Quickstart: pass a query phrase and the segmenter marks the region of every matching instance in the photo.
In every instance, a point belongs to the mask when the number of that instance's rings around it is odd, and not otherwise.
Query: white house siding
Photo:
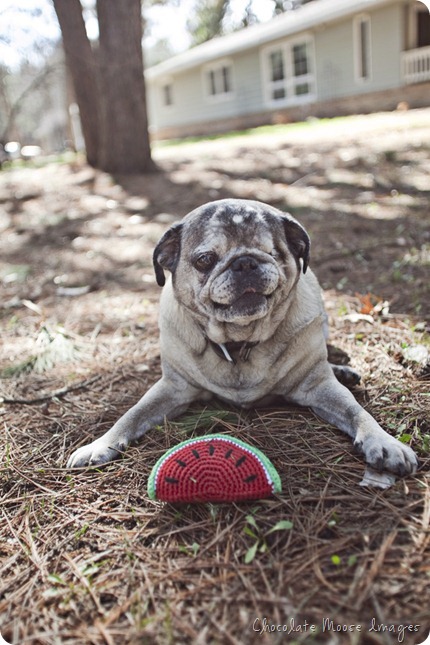
[[[353,34],[352,18],[341,23],[328,25],[316,33],[315,43],[316,55],[315,53],[318,84],[318,100],[330,100],[357,90],[354,81]]]
[[[183,125],[195,121],[201,121],[200,79],[197,70],[191,72],[164,77],[147,82],[148,86],[148,100],[149,120],[152,128],[162,128],[171,125]],[[163,103],[162,88],[167,83],[171,84],[172,92],[172,105],[166,107]]]
[[[385,10],[376,10],[371,13],[372,26],[373,76],[369,91],[388,89],[399,86],[404,82],[401,76],[400,53],[404,48],[404,36],[403,7],[399,4],[386,6]]]
[[[399,57],[402,46],[401,6],[395,4],[373,11],[369,11],[364,14],[356,14],[343,21],[316,30],[315,38],[316,44],[316,58],[318,85],[318,99],[322,101],[347,96],[383,90],[398,86],[401,82]],[[370,78],[366,80],[357,80],[355,71],[354,24],[354,18],[361,15],[368,16],[370,21],[371,39],[371,69]]]
[[[236,114],[239,115],[245,113],[258,112],[264,109],[263,96],[263,82],[260,65],[260,61],[258,47],[247,52],[234,57],[234,63],[237,70],[236,80],[237,84],[237,101],[236,106],[237,110]]]
[[[205,92],[204,76],[207,66],[201,66],[173,76],[157,79],[149,79],[148,88],[150,122],[160,128],[171,126],[179,126],[194,123],[232,118],[254,111],[259,111],[263,109],[263,92],[258,49],[254,49],[243,54],[225,58],[225,62],[230,62],[232,67],[232,83],[233,87],[231,95],[223,97],[208,97]],[[172,86],[172,92],[173,104],[169,106],[162,105],[162,87],[166,82],[170,82]]]

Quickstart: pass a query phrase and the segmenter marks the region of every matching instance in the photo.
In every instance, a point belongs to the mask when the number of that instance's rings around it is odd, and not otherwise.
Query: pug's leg
[[[345,386],[350,388],[358,384],[361,380],[361,375],[350,367],[346,365],[339,365],[331,364],[331,367],[335,376],[337,380]]]
[[[67,463],[67,467],[72,468],[101,465],[117,459],[130,443],[135,441],[145,434],[147,430],[163,422],[166,417],[171,418],[176,417],[186,410],[190,403],[198,399],[202,392],[188,383],[183,378],[176,374],[163,376],[136,404],[121,417],[109,431],[91,443],[78,448],[71,456]]]
[[[418,465],[418,460],[413,450],[384,431],[370,414],[362,408],[351,393],[340,383],[334,378],[332,373],[327,372],[326,378],[316,383],[303,383],[293,395],[289,395],[288,399],[305,406],[309,407],[320,417],[347,433],[353,440],[354,446],[363,453],[367,464],[376,470],[381,471],[385,470],[401,476],[415,472]]]

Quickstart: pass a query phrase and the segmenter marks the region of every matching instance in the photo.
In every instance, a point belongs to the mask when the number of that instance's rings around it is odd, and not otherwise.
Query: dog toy
[[[259,450],[244,442],[226,435],[212,434],[206,436],[185,441],[167,451],[157,462],[153,468],[148,481],[148,494],[150,498],[172,503],[199,502],[231,502],[264,498],[281,491],[281,482],[278,472],[268,458]]]

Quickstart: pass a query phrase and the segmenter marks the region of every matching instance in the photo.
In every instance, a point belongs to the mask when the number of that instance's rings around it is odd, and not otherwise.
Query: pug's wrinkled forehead
[[[194,248],[201,245],[227,249],[234,242],[249,248],[266,248],[269,253],[273,245],[274,235],[280,225],[279,218],[281,213],[270,207],[256,202],[245,200],[237,200],[226,199],[204,205],[192,212],[184,218],[185,229],[190,245]]]

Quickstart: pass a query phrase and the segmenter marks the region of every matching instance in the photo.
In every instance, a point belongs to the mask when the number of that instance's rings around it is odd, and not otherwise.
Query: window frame
[[[165,77],[160,80],[159,85],[159,93],[161,106],[163,110],[170,110],[175,107],[174,88],[174,81],[173,77]],[[167,98],[166,88],[170,88],[169,90],[171,101],[170,103],[167,103],[165,99]]]
[[[222,102],[231,100],[235,94],[235,85],[233,61],[228,58],[224,58],[210,64],[206,65],[202,68],[202,75],[203,95],[205,100],[209,102]],[[217,89],[220,77],[221,81],[225,88],[226,76],[224,70],[228,70],[228,79],[227,83],[229,86],[227,90],[211,92],[211,85],[216,91]]]
[[[298,105],[315,101],[317,93],[315,51],[314,38],[312,34],[306,33],[296,37],[281,41],[261,49],[265,103],[271,108]],[[301,46],[306,46],[306,57],[307,73],[296,75],[294,49]],[[273,69],[271,61],[273,56],[280,51],[282,55],[282,63],[284,75],[283,79],[273,80]],[[298,86],[308,84],[308,91],[304,93],[297,93]],[[285,95],[274,99],[274,93],[283,91]]]

